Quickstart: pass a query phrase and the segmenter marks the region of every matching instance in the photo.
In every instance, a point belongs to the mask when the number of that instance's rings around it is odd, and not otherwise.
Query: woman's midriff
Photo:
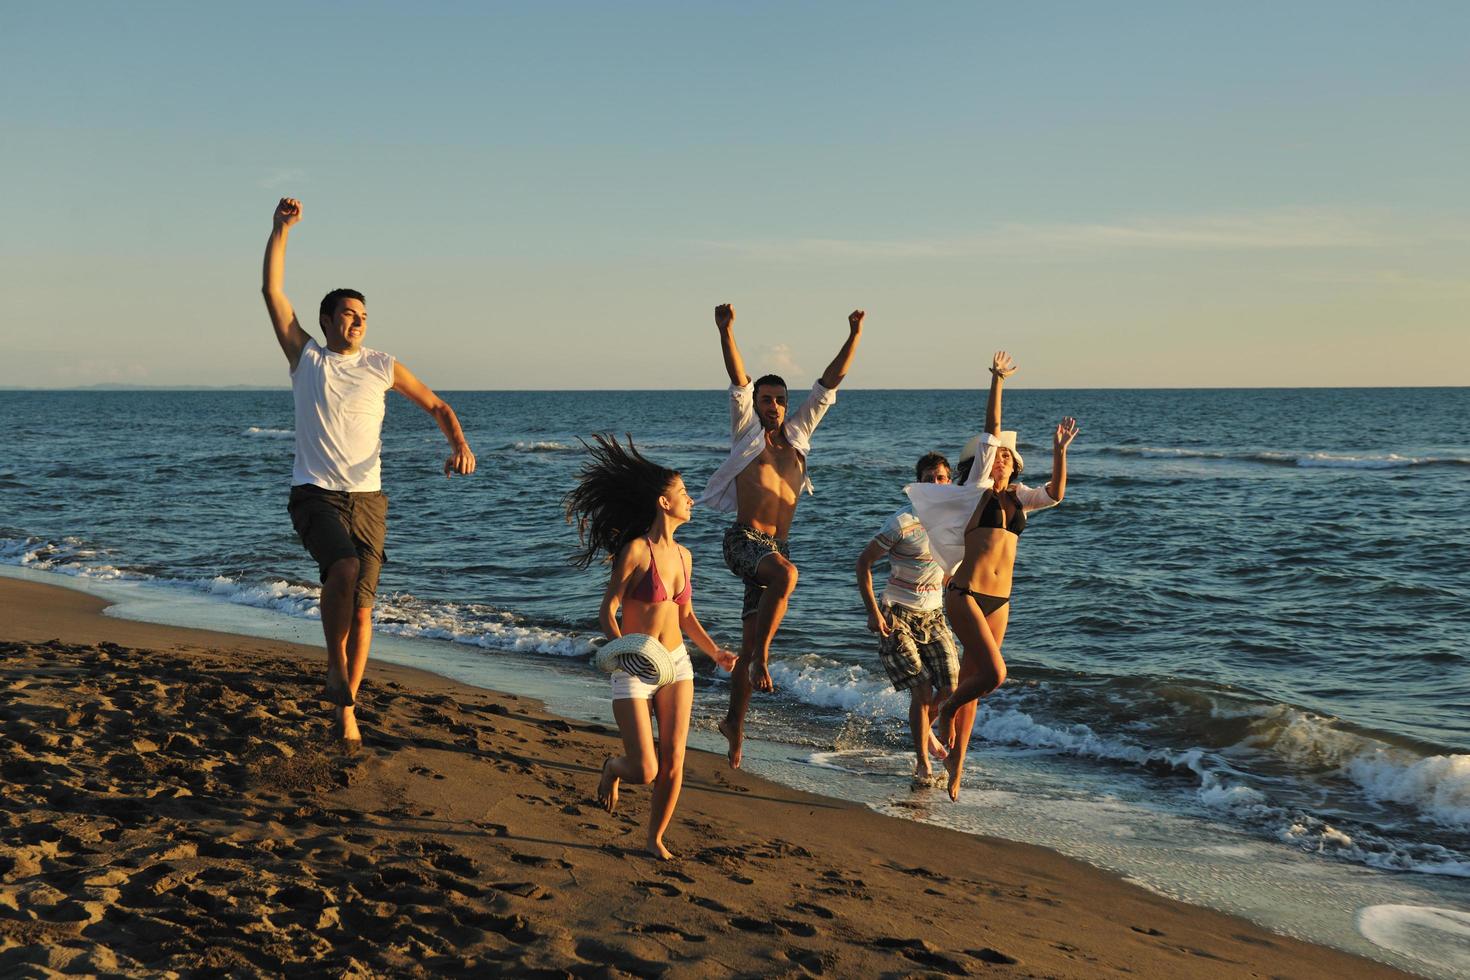
[[[679,606],[673,602],[646,603],[638,600],[628,599],[624,603],[621,627],[624,634],[641,633],[655,637],[666,649],[673,650],[684,642],[679,622]]]
[[[1011,594],[1013,569],[1017,548],[1018,536],[1003,529],[982,527],[970,531],[967,536],[965,557],[952,577],[951,584],[966,590],[1004,598]]]

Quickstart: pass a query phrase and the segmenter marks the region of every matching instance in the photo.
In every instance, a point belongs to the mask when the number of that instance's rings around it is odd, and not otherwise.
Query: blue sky
[[[1008,347],[1022,365],[1016,382],[1039,386],[1465,384],[1470,356],[1470,125],[1470,6],[1456,3],[1018,4],[288,4],[79,4],[0,7],[0,72],[7,213],[0,237],[0,385],[284,383],[258,290],[260,256],[276,197],[301,197],[305,215],[291,239],[286,287],[299,309],[311,310],[326,289],[351,284],[369,295],[371,345],[395,352],[436,388],[703,387],[722,383],[711,307],[730,300],[751,367],[816,376],[843,336],[846,312],[863,305],[871,315],[851,384],[870,387],[959,387],[977,383],[992,349]]]

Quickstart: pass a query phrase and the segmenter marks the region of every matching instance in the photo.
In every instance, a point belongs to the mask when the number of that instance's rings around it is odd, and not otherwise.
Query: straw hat
[[[644,634],[633,633],[624,635],[603,645],[596,653],[596,663],[599,668],[610,673],[616,670],[622,670],[652,686],[659,687],[671,683],[675,676],[675,667],[671,656],[666,648],[654,637]]]
[[[1025,467],[1022,457],[1017,448],[1017,432],[1013,430],[1007,430],[992,438],[993,443],[1010,451],[1017,470]],[[978,434],[970,439],[960,453],[958,464],[963,464],[966,460],[974,458],[977,454],[984,434]]]

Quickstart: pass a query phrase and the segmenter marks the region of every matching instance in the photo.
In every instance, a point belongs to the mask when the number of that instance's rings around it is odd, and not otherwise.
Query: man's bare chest
[[[801,481],[804,471],[804,461],[800,453],[789,445],[781,446],[773,445],[768,441],[759,454],[754,457],[741,475],[744,479],[765,484],[777,482],[785,483],[794,487]]]

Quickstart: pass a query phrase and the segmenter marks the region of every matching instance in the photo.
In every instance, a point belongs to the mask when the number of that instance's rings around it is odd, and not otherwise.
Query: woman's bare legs
[[[1000,649],[1008,621],[1009,604],[1004,605],[986,618],[975,599],[967,594],[949,590],[945,597],[945,607],[950,623],[964,650],[959,681],[954,694],[937,711],[937,723],[941,736],[948,732],[953,718],[954,740],[944,764],[949,776],[949,797],[957,801],[963,771],[963,763],[976,715],[978,698],[997,688],[1006,679],[1006,668]]]
[[[685,680],[669,684],[655,692],[652,701],[658,724],[658,763],[651,803],[647,845],[648,851],[663,860],[673,856],[663,844],[663,835],[671,820],[682,786],[685,754],[692,702],[693,682]]]
[[[658,756],[653,737],[648,700],[627,698],[613,700],[613,712],[623,739],[625,755],[617,757],[610,757],[604,762],[597,792],[597,803],[610,813],[615,811],[618,800],[620,782],[624,780],[639,785],[652,782],[658,771]]]

